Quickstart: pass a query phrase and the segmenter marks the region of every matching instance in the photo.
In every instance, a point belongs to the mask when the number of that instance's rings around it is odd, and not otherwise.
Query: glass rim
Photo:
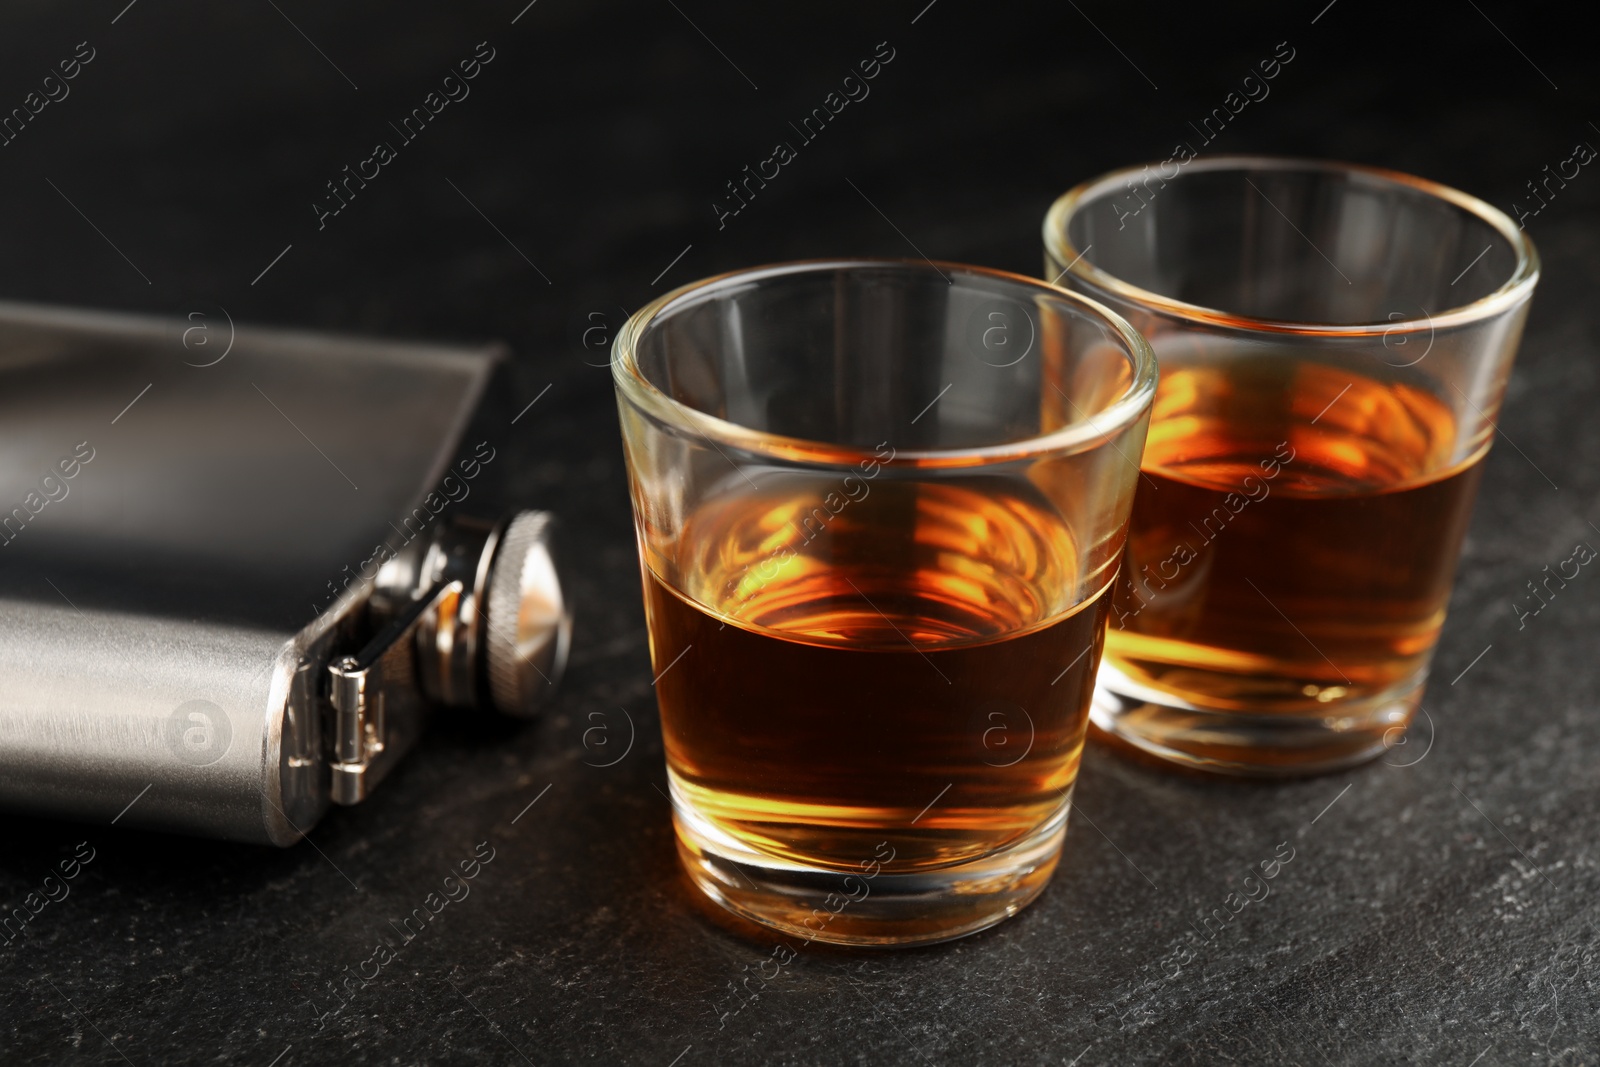
[[[1157,378],[1156,356],[1147,341],[1119,314],[1095,300],[1037,279],[993,268],[924,259],[863,257],[798,260],[733,270],[688,283],[658,297],[631,314],[613,343],[612,376],[619,393],[639,410],[669,426],[675,425],[718,444],[788,462],[828,466],[852,465],[867,460],[889,466],[931,468],[980,467],[1052,453],[1074,452],[1110,438],[1136,421],[1153,400]],[[692,407],[667,395],[644,375],[637,362],[637,346],[647,330],[665,313],[738,286],[801,274],[843,270],[895,268],[946,275],[947,282],[961,274],[996,280],[1070,306],[1102,323],[1122,343],[1134,369],[1127,386],[1118,397],[1093,414],[1083,416],[1049,432],[993,445],[945,449],[899,450],[887,459],[867,448],[772,433],[747,427]]]
[[[1067,236],[1067,226],[1078,210],[1114,187],[1120,190],[1127,179],[1161,163],[1150,163],[1119,168],[1083,182],[1059,197],[1050,207],[1042,224],[1046,252],[1068,266],[1063,270],[1104,292],[1171,317],[1231,328],[1312,336],[1359,337],[1468,325],[1504,313],[1529,298],[1540,276],[1540,259],[1530,238],[1507,214],[1482,199],[1443,184],[1395,170],[1341,161],[1268,155],[1230,154],[1197,159],[1181,165],[1188,171],[1275,170],[1336,173],[1361,176],[1384,185],[1401,186],[1455,206],[1487,224],[1508,242],[1517,258],[1511,276],[1495,290],[1470,302],[1416,318],[1393,319],[1368,323],[1319,323],[1258,318],[1185,302],[1133,285],[1088,262]]]

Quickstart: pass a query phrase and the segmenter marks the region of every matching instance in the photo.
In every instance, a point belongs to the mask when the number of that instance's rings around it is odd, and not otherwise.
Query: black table
[[[1600,787],[1596,677],[1600,579],[1584,574],[1520,629],[1512,603],[1580,541],[1600,546],[1600,378],[1596,371],[1597,177],[1586,168],[1537,210],[1526,188],[1584,141],[1600,146],[1594,63],[1569,9],[1481,1],[1415,13],[1356,0],[1274,7],[930,3],[791,5],[785,12],[698,0],[603,3],[175,5],[159,0],[10,10],[1,31],[0,292],[9,298],[176,313],[221,303],[237,318],[436,339],[505,337],[518,352],[512,409],[539,398],[518,423],[494,429],[512,457],[501,502],[556,508],[571,534],[578,641],[564,694],[545,721],[521,730],[442,725],[368,803],[335,813],[287,852],[8,817],[0,860],[0,906],[10,911],[85,840],[94,858],[16,941],[0,944],[0,1063],[323,1063],[1033,1063],[1574,1064],[1600,1061]],[[1061,869],[1044,897],[1018,917],[974,938],[918,951],[856,953],[811,946],[736,1014],[731,985],[756,972],[777,937],[727,919],[699,900],[677,871],[609,372],[591,343],[651,295],[704,274],[763,261],[842,254],[929,255],[1037,272],[1041,214],[1061,189],[1119,163],[1164,157],[1283,41],[1294,57],[1206,150],[1335,156],[1420,172],[1524,212],[1546,267],[1486,475],[1420,729],[1385,759],[1356,771],[1282,785],[1178,776],[1093,748]],[[735,215],[725,189],[883,43],[894,55],[875,80]],[[470,889],[342,1007],[333,990],[459,861],[493,851]],[[1295,851],[1271,892],[1211,938],[1194,928],[1284,842]],[[404,124],[461,61],[478,57],[469,95]],[[326,184],[377,165],[335,199]],[[76,57],[70,82],[43,78]]]

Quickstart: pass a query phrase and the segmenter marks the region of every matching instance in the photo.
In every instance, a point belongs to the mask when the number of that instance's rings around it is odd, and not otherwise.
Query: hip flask
[[[571,621],[556,565],[553,516],[539,510],[484,516],[505,462],[495,441],[510,425],[479,406],[506,361],[502,346],[450,347],[235,326],[220,306],[172,319],[0,303],[0,765],[0,809],[280,846],[296,842],[334,804],[359,804],[416,742],[431,714],[534,716],[555,691],[570,645]]]

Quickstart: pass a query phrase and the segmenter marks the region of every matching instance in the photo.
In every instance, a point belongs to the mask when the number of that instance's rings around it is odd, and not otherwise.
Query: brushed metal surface
[[[442,479],[499,352],[238,326],[227,358],[205,367],[182,341],[186,320],[0,304],[0,523],[34,493],[39,510],[0,533],[0,595],[228,621],[297,631],[327,606],[342,583]],[[46,500],[39,483],[81,443],[93,452],[57,501]]]
[[[299,657],[298,642],[271,631],[12,601],[0,609],[0,677],[7,679],[0,718],[0,805],[13,809],[120,825],[184,829],[194,833],[283,844],[299,836],[293,825],[310,825],[326,803],[325,792],[314,787],[284,796],[285,750],[295,751],[301,738],[283,736],[282,711]]]

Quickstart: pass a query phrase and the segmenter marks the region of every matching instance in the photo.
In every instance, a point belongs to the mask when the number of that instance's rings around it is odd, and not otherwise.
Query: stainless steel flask
[[[520,512],[489,521],[474,517],[500,458],[492,425],[462,442],[503,354],[497,347],[468,349],[236,327],[221,307],[171,320],[0,303],[0,809],[280,845],[294,843],[334,804],[360,802],[417,740],[429,713],[533,715],[554,690],[565,662],[572,623],[557,574],[549,513]]]

